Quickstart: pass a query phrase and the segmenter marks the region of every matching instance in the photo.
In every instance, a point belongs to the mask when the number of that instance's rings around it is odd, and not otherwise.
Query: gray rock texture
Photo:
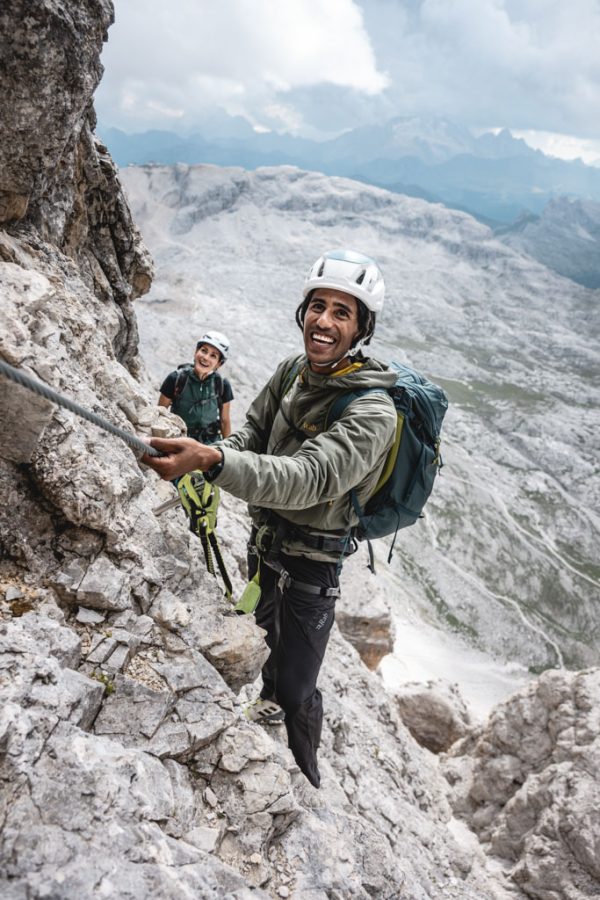
[[[392,615],[388,604],[374,585],[367,596],[364,591],[362,578],[358,583],[361,587],[356,588],[352,577],[353,569],[348,565],[348,571],[344,573],[342,595],[336,607],[336,621],[340,630],[344,636],[355,648],[363,661],[371,670],[375,670],[383,658],[393,650],[395,631]]]
[[[200,546],[177,508],[157,518],[152,510],[174,490],[143,468],[126,445],[67,412],[31,403],[2,380],[6,414],[0,442],[0,849],[1,896],[71,900],[94,898],[262,898],[266,897],[455,900],[507,897],[504,876],[491,869],[481,848],[456,839],[447,785],[433,757],[417,745],[399,716],[396,702],[336,629],[321,678],[327,711],[322,746],[323,789],[316,792],[297,770],[280,727],[269,731],[245,720],[235,691],[255,680],[265,655],[263,637],[252,618],[234,617],[218,580],[206,573]],[[0,101],[0,220],[0,356],[133,433],[179,434],[179,422],[159,408],[139,359],[132,300],[148,286],[151,269],[105,149],[94,139],[91,97],[100,75],[99,51],[113,12],[108,0],[68,4],[62,0],[7,1],[0,12],[3,40],[0,68],[7,89]],[[524,814],[507,827],[494,780],[484,768],[456,809],[464,816],[472,803],[485,811],[473,825],[494,852],[515,856],[513,899],[536,883],[521,819],[536,825],[541,799],[551,789],[563,792],[553,812],[558,830],[562,809],[589,786],[594,760],[593,673],[584,673],[577,692],[547,678],[539,687],[555,685],[565,710],[576,695],[571,728],[547,755],[566,777],[534,792]],[[572,803],[561,842],[554,844],[540,824],[539,839],[577,874],[580,896],[591,896],[596,835],[594,806]],[[237,594],[244,584],[246,520],[241,505],[224,497],[220,519],[223,550]],[[531,748],[532,777],[544,776],[539,727],[525,716],[519,719],[522,746]],[[500,767],[511,773],[516,746]],[[544,877],[551,882],[553,859],[546,857]],[[484,756],[465,757],[475,769]]]
[[[104,146],[95,139],[92,95],[101,78],[100,50],[114,16],[111,0],[86,0],[75,5],[47,0],[7,0],[0,12],[1,51],[0,72],[4,98],[0,129],[0,223],[21,222],[35,227],[31,239],[44,238],[79,263],[79,274],[99,298],[117,301],[118,326],[112,337],[117,357],[128,365],[135,365],[137,334],[131,301],[150,288],[152,263],[134,226],[116,176],[116,170]],[[11,260],[10,248],[0,251],[0,258]]]
[[[471,719],[457,686],[438,681],[424,683],[407,683],[394,690],[394,695],[401,718],[419,744],[436,753],[448,750],[456,740],[464,736],[470,731]]]
[[[580,673],[547,672],[535,683],[496,708],[485,727],[454,746],[445,762],[446,776],[453,786],[453,806],[494,854],[512,863],[511,877],[529,897],[544,900],[598,896],[600,889],[600,741],[599,721],[600,701],[600,669],[591,669]]]
[[[22,0],[9,0],[1,6],[0,27],[3,43],[0,66],[2,82],[5,87],[0,146],[2,222],[23,218],[24,214],[43,208],[48,192],[56,189],[56,169],[72,157],[102,71],[99,58],[102,42],[113,19],[112,3],[108,0],[82,2],[75,7],[49,2],[26,3]],[[72,191],[74,179],[67,177]],[[51,203],[52,211],[55,216],[55,203]]]

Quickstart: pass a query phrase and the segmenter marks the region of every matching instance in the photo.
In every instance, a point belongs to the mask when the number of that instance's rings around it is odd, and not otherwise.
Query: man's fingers
[[[207,448],[190,438],[167,439],[163,438],[152,438],[150,442],[153,447],[164,455],[160,457],[152,457],[146,454],[142,457],[141,461],[153,469],[166,481],[182,475],[197,468],[203,468],[203,456]]]
[[[156,449],[166,454],[170,454],[179,452],[183,449],[182,444],[188,439],[182,438],[166,438],[152,437],[150,440],[150,445]]]
[[[140,462],[148,466],[158,473],[161,477],[165,478],[168,477],[167,473],[168,467],[173,464],[166,458],[161,458],[145,454],[141,457]]]

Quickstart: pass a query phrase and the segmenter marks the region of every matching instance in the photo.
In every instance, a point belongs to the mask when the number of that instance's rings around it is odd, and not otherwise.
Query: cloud
[[[201,127],[208,114],[219,107],[232,115],[244,115],[253,126],[318,136],[402,115],[442,115],[479,129],[505,125],[512,129],[546,131],[592,139],[600,138],[600,3],[596,0],[472,0],[219,0],[180,0],[168,5],[157,0],[115,0],[116,18],[104,56],[106,73],[97,95],[97,108],[101,121],[134,130],[149,127]]]
[[[365,22],[381,63],[390,74],[393,87],[380,99],[404,114],[437,114],[457,118],[473,126],[504,125],[586,135],[590,137],[600,136],[600,121],[596,113],[600,99],[600,4],[595,0],[516,0],[422,0],[415,3],[396,0],[363,0]]]
[[[527,130],[519,131],[515,130],[513,133],[515,137],[519,137],[525,140],[530,146],[540,150],[547,155],[565,159],[580,159],[588,165],[600,166],[600,140],[579,139],[572,136],[542,131]]]
[[[388,86],[386,74],[378,70],[359,6],[352,0],[223,0],[219,4],[205,0],[179,0],[171,5],[157,0],[115,0],[116,21],[109,33],[109,42],[103,54],[105,75],[96,97],[97,112],[109,123],[142,127],[152,126],[182,110],[190,123],[209,107],[220,106],[232,115],[240,113],[259,125],[264,117],[270,122],[277,121],[277,109],[283,113],[279,124],[302,126],[300,115],[285,102],[286,93],[327,83],[373,97]]]

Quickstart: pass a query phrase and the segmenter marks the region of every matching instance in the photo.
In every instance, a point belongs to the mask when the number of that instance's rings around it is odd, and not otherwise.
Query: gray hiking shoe
[[[278,724],[283,723],[285,715],[284,710],[273,700],[259,698],[243,708],[245,717],[250,721],[266,724]]]

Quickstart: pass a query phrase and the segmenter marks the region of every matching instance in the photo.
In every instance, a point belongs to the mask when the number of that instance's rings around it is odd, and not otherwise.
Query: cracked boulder
[[[445,761],[444,771],[453,788],[453,807],[496,855],[511,862],[511,878],[529,897],[541,900],[552,898],[585,898],[598,896],[600,887],[600,668],[575,673],[548,670],[538,680],[497,706],[480,732],[456,744]]]
[[[422,683],[406,683],[394,689],[394,697],[403,721],[419,744],[434,753],[439,753],[448,750],[454,742],[467,734],[472,724],[469,712],[456,685],[439,680]]]
[[[362,577],[357,577],[358,563],[350,557],[342,574],[342,594],[336,608],[336,622],[342,634],[357,651],[365,664],[370,670],[375,670],[383,658],[392,652],[395,638],[395,629],[389,605],[386,599],[381,585],[375,582],[366,596]]]

